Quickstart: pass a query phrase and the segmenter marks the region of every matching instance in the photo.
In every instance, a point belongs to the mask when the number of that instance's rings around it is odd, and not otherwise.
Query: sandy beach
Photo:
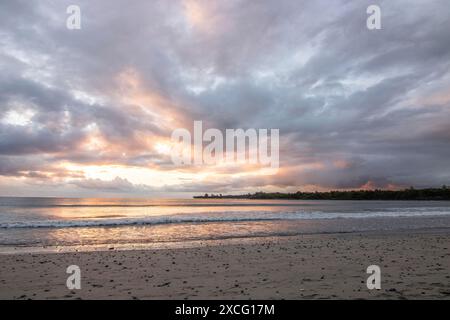
[[[260,239],[257,243],[207,246],[183,249],[141,250],[39,254],[0,255],[0,299],[7,299],[423,299],[450,299],[450,234],[447,229],[419,232],[373,233],[310,235]],[[373,264],[379,265],[381,269],[381,290],[368,290],[366,286],[366,267]],[[66,286],[66,267],[75,264],[81,268],[81,290],[68,290]]]

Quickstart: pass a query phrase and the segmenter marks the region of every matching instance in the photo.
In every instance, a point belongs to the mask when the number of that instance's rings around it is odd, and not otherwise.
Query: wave
[[[167,218],[137,219],[116,219],[88,220],[63,221],[61,220],[44,221],[22,222],[6,223],[0,224],[0,229],[29,228],[60,228],[83,227],[105,227],[124,226],[155,225],[166,224],[189,223],[225,222],[256,221],[285,220],[280,218],[251,218],[247,217],[239,218],[203,218],[199,217],[187,218],[189,217],[176,219],[165,217]]]
[[[5,222],[0,224],[0,229],[50,228],[102,227],[137,226],[171,224],[237,222],[246,222],[296,220],[338,219],[355,219],[389,217],[412,217],[441,216],[450,215],[450,211],[434,210],[427,209],[426,211],[421,208],[414,208],[415,212],[410,208],[406,210],[403,208],[400,210],[372,211],[356,212],[284,212],[280,213],[268,212],[223,212],[213,215],[209,214],[155,216],[149,217],[116,218],[61,220],[41,220]]]

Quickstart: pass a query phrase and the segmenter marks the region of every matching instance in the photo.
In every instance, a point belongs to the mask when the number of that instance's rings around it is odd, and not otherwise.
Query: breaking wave
[[[224,212],[212,214],[203,213],[191,214],[142,217],[127,217],[115,218],[107,217],[99,219],[51,220],[35,220],[8,222],[0,223],[0,229],[41,228],[65,228],[88,227],[107,227],[130,226],[160,225],[165,224],[211,223],[230,222],[247,222],[270,221],[295,220],[336,219],[356,219],[380,217],[409,217],[432,216],[439,216],[450,215],[450,210],[441,208],[392,208],[388,210],[378,211],[348,212],[280,212],[276,213],[272,212]]]

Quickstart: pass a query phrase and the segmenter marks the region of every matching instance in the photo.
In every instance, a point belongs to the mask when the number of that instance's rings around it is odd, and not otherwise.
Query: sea
[[[199,246],[211,244],[239,243],[267,238],[315,234],[360,233],[386,231],[399,232],[428,231],[450,228],[450,201],[397,201],[267,200],[197,199],[102,199],[74,198],[32,198],[0,197],[0,254],[6,254],[28,252],[54,252],[79,251],[154,248],[154,249]]]

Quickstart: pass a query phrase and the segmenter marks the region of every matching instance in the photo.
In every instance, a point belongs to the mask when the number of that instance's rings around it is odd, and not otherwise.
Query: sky
[[[448,0],[330,1],[326,0],[238,0],[216,1],[211,0],[131,1],[118,0],[50,1],[1,0],[0,5],[0,196],[133,197],[186,197],[207,192],[230,194],[259,191],[310,191],[441,186],[450,183],[450,13]],[[192,129],[194,120],[202,121],[205,128],[232,129],[264,128],[280,130],[280,168],[276,172],[242,162],[232,165],[175,165],[171,159],[171,134],[175,128]],[[76,4],[81,8],[81,30],[66,29],[67,7]],[[372,4],[381,7],[381,30],[368,30],[366,8]]]

